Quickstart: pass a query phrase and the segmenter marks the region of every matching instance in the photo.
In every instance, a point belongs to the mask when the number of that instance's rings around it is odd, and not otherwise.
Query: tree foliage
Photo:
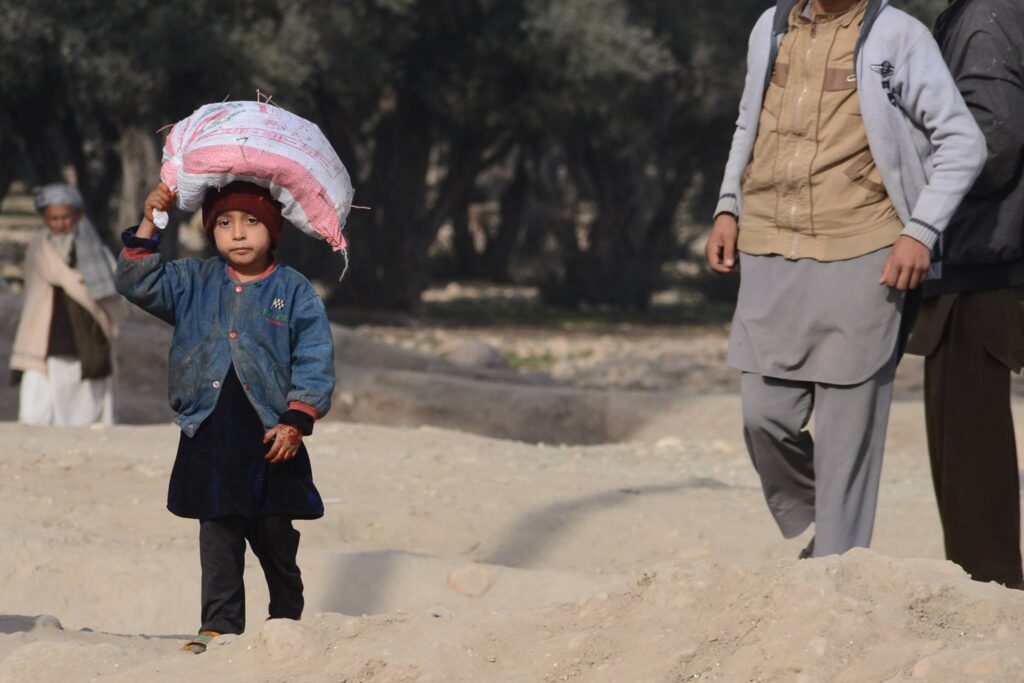
[[[747,35],[766,1],[726,0],[710,3],[668,3],[658,0],[248,0],[222,3],[211,0],[0,0],[0,197],[17,174],[34,183],[53,181],[72,167],[93,216],[114,235],[138,215],[145,192],[156,180],[162,136],[155,131],[209,101],[253,98],[258,87],[282,106],[318,122],[351,171],[359,201],[373,210],[352,213],[348,229],[353,265],[350,277],[333,294],[341,302],[384,307],[414,307],[431,275],[430,251],[443,227],[451,230],[450,270],[461,276],[497,279],[532,277],[550,301],[644,307],[658,284],[662,263],[677,256],[680,224],[690,216],[706,218],[728,146],[744,72]],[[311,275],[332,279],[338,267],[327,251],[296,241],[290,257]],[[941,7],[941,0],[906,0],[908,8],[930,21]]]

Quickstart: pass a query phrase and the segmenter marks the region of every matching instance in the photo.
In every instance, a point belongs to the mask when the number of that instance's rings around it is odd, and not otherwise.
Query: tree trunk
[[[529,190],[529,179],[525,152],[520,152],[513,180],[502,195],[500,203],[500,216],[497,231],[493,238],[489,239],[480,261],[479,273],[488,279],[499,282],[508,282],[510,278],[510,271],[512,259],[520,239],[528,208]]]
[[[17,146],[13,139],[9,137],[3,137],[0,141],[0,204],[5,199],[15,175],[15,166],[17,155]]]
[[[467,139],[457,134],[442,147],[450,152],[443,164],[445,172],[437,184],[429,185],[428,178],[432,172],[433,133],[427,108],[415,95],[410,95],[379,123],[372,166],[364,194],[373,210],[354,212],[350,218],[349,235],[352,256],[349,276],[335,292],[336,300],[354,305],[407,310],[417,308],[428,279],[427,252],[443,222],[452,216],[460,202],[464,202],[482,168],[484,147],[478,140]]]
[[[476,249],[474,237],[470,229],[469,208],[466,202],[462,203],[453,213],[451,219],[453,230],[453,244],[455,260],[455,277],[462,279],[471,279],[477,275],[478,261],[479,255]]]
[[[558,269],[545,274],[541,287],[542,298],[551,305],[568,307],[577,305],[583,298],[578,281],[579,263],[583,255],[577,236],[579,200],[575,184],[564,182],[560,169],[563,165],[562,160],[549,153],[542,153],[536,160],[536,176],[535,189],[538,197],[537,206],[538,225],[542,226],[553,239],[557,247]]]
[[[62,182],[64,181],[60,159],[49,135],[40,130],[24,138],[32,142],[26,145],[26,153],[31,164],[33,177],[37,185]]]
[[[120,247],[120,233],[127,225],[110,224],[112,198],[116,184],[121,175],[121,159],[115,148],[121,133],[111,122],[106,120],[99,122],[97,135],[88,138],[83,134],[77,121],[69,115],[61,119],[61,130],[64,146],[74,167],[80,192],[83,196],[86,211],[106,243],[117,251]],[[94,150],[93,155],[87,156],[85,151],[87,144]]]
[[[582,127],[569,146],[568,165],[573,184],[587,189],[587,196],[593,197],[598,212],[586,231],[586,249],[578,247],[577,224],[570,233],[565,225],[559,234],[559,253],[562,269],[560,281],[549,281],[542,291],[546,300],[554,304],[575,306],[583,302],[641,309],[647,307],[660,279],[661,267],[673,253],[675,215],[693,176],[694,162],[681,159],[667,152],[655,154],[651,161],[623,160],[617,149],[603,149],[586,137],[586,128]],[[651,167],[660,169],[653,177]]]
[[[354,305],[393,309],[412,309],[418,304],[420,293],[426,284],[425,259],[419,258],[416,230],[423,213],[427,191],[427,177],[431,151],[430,130],[425,107],[414,99],[398,104],[378,125],[371,171],[366,183],[365,200],[372,207],[370,211],[353,212],[349,219],[348,236],[351,247],[351,265],[348,277],[335,292],[336,300]]]
[[[121,179],[117,208],[115,225],[125,227],[137,224],[142,213],[145,198],[158,179],[160,167],[153,136],[138,126],[131,126],[124,129],[120,141]]]

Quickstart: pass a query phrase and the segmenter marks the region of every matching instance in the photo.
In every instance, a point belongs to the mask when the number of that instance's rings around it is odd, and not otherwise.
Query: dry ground
[[[307,617],[301,624],[262,622],[266,598],[257,564],[248,560],[249,633],[224,640],[200,658],[179,653],[180,635],[195,628],[198,608],[197,524],[173,518],[162,506],[177,434],[170,426],[51,430],[0,425],[4,563],[0,563],[0,632],[0,681],[461,681],[906,680],[1022,680],[1024,594],[973,582],[943,560],[916,401],[895,405],[873,552],[801,562],[792,559],[806,538],[784,542],[773,527],[740,441],[735,397],[697,399],[684,410],[658,418],[633,442],[589,447],[537,446],[443,430],[322,424],[310,442],[315,474],[329,511],[323,520],[303,523],[300,559],[307,587]],[[18,616],[51,613],[64,623],[63,632]]]

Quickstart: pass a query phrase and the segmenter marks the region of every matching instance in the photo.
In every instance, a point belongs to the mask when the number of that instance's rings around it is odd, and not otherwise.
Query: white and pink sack
[[[235,180],[252,182],[268,188],[272,196],[282,204],[284,219],[311,236],[324,239],[336,251],[345,249],[346,241],[342,233],[354,194],[349,175],[338,156],[318,126],[275,105],[253,101],[234,101],[204,105],[172,128],[164,147],[160,179],[176,193],[178,207],[186,212],[200,209],[208,189],[222,187]]]

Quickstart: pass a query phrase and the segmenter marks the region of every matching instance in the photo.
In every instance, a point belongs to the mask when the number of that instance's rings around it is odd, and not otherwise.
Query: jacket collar
[[[778,0],[773,25],[773,36],[779,36],[787,32],[790,16],[793,8],[805,0]],[[861,41],[867,35],[881,11],[889,4],[889,0],[869,0],[861,30]]]
[[[889,0],[869,0],[855,50],[855,59],[879,16],[889,3]]]
[[[823,16],[835,19],[841,27],[845,28],[851,25],[857,18],[862,17],[866,11],[866,7],[861,7],[867,4],[870,0],[858,0],[846,10],[840,13],[825,15]],[[820,18],[822,15],[815,16],[812,10],[812,2],[806,2],[802,10],[798,15],[797,10],[801,7],[798,1],[790,11],[789,28],[802,23],[809,23],[816,18]]]
[[[244,284],[252,284],[263,280],[275,272],[278,266],[276,259],[272,259],[267,268],[258,276],[245,282]],[[241,278],[232,266],[225,261],[226,274],[231,282],[241,282]]]
[[[964,9],[970,2],[970,0],[950,0],[949,5],[937,18],[934,29],[934,34],[937,41],[941,45],[945,35],[953,21]]]
[[[771,76],[783,35],[787,32],[791,13],[794,7],[805,0],[778,0],[773,21],[769,58],[764,83],[764,91],[766,92],[771,81]],[[855,49],[855,63],[864,42],[878,17],[888,4],[890,0],[869,0]]]

